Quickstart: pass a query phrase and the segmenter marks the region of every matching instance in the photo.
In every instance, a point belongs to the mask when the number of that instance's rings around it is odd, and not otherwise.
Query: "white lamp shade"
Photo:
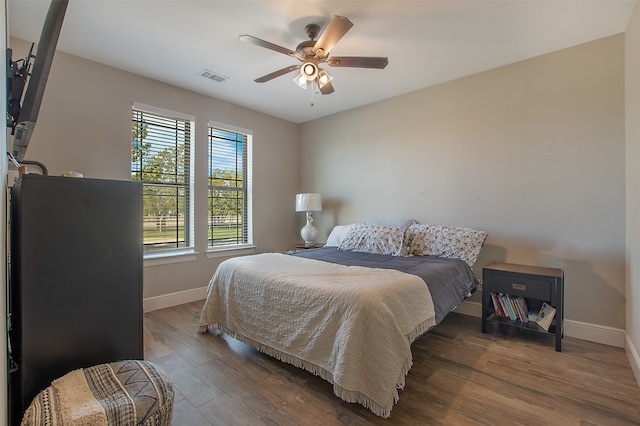
[[[322,211],[322,204],[321,195],[317,193],[306,193],[304,194],[296,194],[296,211],[300,212],[301,211]]]

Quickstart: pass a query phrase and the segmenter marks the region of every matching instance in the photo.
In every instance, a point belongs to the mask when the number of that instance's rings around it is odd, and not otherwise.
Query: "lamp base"
[[[313,219],[311,213],[307,211],[307,221],[306,225],[302,228],[300,233],[302,238],[305,242],[305,247],[311,247],[315,245],[315,240],[317,236],[317,229],[312,225]]]

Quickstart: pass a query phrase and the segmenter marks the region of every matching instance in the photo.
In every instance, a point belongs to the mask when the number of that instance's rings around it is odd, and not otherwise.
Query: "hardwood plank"
[[[239,403],[228,395],[224,394],[219,397],[214,399],[197,409],[211,424],[234,426],[235,425],[241,426],[252,425],[257,425],[262,423],[262,421],[246,410],[243,404]]]
[[[173,415],[173,425],[206,426],[210,426],[212,423],[207,420],[188,400],[182,398],[182,400],[174,402]]]
[[[186,363],[178,354],[153,360],[168,374],[174,385],[174,388],[177,388],[185,399],[189,400],[191,404],[197,407],[216,398],[226,393],[206,376],[201,374],[199,370]]]
[[[220,332],[197,333],[202,301],[145,313],[145,357],[160,364],[173,381],[175,393],[173,425],[218,425],[222,424],[283,425],[377,425],[400,424],[459,425],[613,425],[640,424],[640,391],[623,349],[570,338],[563,339],[563,352],[557,353],[549,336],[510,330],[502,330],[494,323],[487,334],[481,334],[480,319],[454,313],[412,345],[414,362],[399,401],[393,409],[389,419],[380,418],[358,404],[347,403],[334,396],[331,384],[312,374],[274,359]]]

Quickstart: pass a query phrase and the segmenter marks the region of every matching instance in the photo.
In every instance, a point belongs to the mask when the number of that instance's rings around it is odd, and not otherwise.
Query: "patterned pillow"
[[[408,245],[405,244],[405,240],[407,228],[402,228],[379,226],[364,224],[355,224],[350,227],[345,239],[340,243],[338,248],[342,250],[351,250],[355,251],[400,256],[409,255]]]
[[[434,225],[417,224],[410,226],[410,252],[414,255],[430,255],[448,258],[456,258],[464,261],[471,267],[476,262],[477,258],[487,236],[486,232],[461,227]]]

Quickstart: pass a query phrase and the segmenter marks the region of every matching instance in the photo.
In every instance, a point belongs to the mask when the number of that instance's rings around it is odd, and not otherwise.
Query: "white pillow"
[[[326,242],[325,246],[332,246],[339,247],[342,242],[346,236],[348,232],[351,225],[336,225],[333,229],[329,235]]]

